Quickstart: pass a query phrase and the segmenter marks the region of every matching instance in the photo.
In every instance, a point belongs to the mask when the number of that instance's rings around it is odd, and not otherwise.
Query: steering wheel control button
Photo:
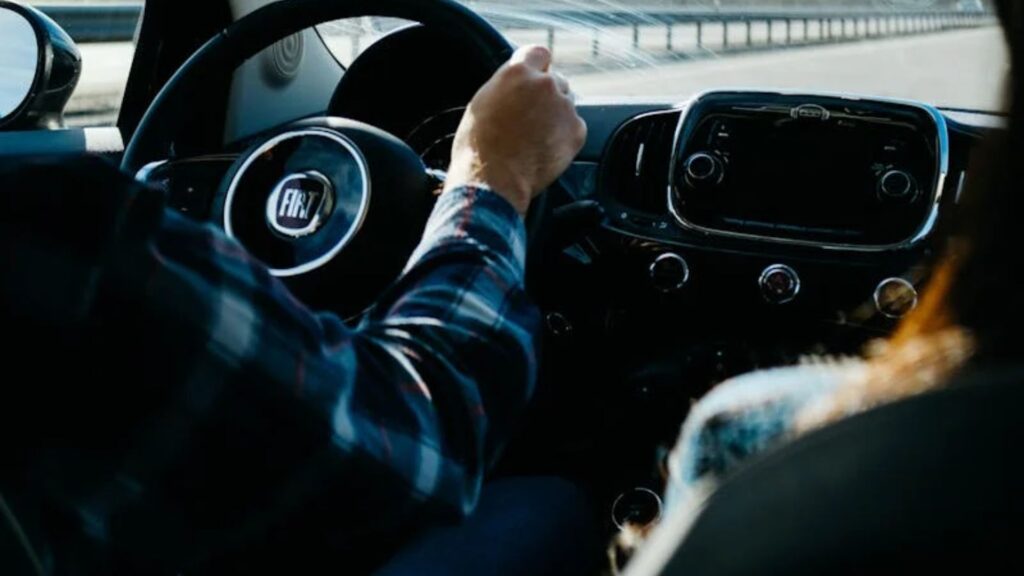
[[[879,284],[874,294],[874,303],[878,312],[889,319],[899,319],[905,316],[917,307],[919,300],[918,292],[911,282],[901,278],[888,278]]]
[[[270,227],[277,233],[290,238],[300,238],[317,232],[333,211],[334,199],[333,187],[327,177],[314,171],[287,176],[274,189],[268,200],[266,218]]]
[[[684,167],[686,180],[690,185],[695,187],[719,184],[725,175],[721,161],[713,155],[705,152],[698,152],[689,157],[686,161]]]
[[[615,525],[621,530],[631,527],[640,528],[650,527],[659,521],[662,515],[662,500],[655,492],[646,488],[634,488],[618,496],[612,505],[612,519]]]
[[[788,266],[780,264],[776,264],[765,269],[759,280],[759,285],[763,296],[769,303],[780,305],[792,302],[799,295],[801,288],[801,279],[795,270]]]
[[[879,193],[883,199],[909,203],[914,201],[917,195],[917,184],[913,177],[907,172],[900,170],[889,170],[880,178],[879,185]]]
[[[650,266],[649,271],[651,282],[655,289],[663,293],[672,293],[683,289],[690,280],[690,268],[688,262],[681,256],[675,253],[666,253],[657,257]]]

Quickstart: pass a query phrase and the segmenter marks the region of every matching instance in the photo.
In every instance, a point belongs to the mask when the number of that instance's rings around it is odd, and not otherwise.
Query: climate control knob
[[[883,199],[905,202],[911,202],[917,197],[917,184],[913,177],[907,172],[900,170],[890,170],[881,176],[879,183],[879,193]]]
[[[698,152],[689,157],[684,164],[684,171],[687,182],[692,186],[696,186],[715,185],[721,182],[724,176],[724,168],[721,161],[713,155],[705,152]]]
[[[656,258],[649,268],[650,277],[653,287],[663,293],[677,292],[686,286],[690,278],[690,268],[686,260],[680,255],[673,253],[665,253]]]
[[[781,305],[791,302],[799,295],[801,288],[801,279],[795,270],[786,265],[778,264],[766,268],[760,277],[759,284],[763,296],[769,303]]]
[[[919,295],[913,284],[903,278],[888,278],[879,284],[874,295],[875,306],[879,313],[888,318],[893,319],[901,318],[915,309],[918,303]]]

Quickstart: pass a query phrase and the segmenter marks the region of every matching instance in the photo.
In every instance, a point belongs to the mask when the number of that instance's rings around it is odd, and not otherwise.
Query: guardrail
[[[584,28],[592,30],[592,57],[599,57],[601,30],[609,28],[632,28],[632,48],[640,47],[641,30],[653,27],[664,27],[666,49],[671,52],[680,48],[674,43],[676,27],[690,26],[697,50],[705,49],[705,36],[714,28],[722,42],[715,48],[724,50],[750,48],[760,45],[779,46],[833,42],[934,32],[984,25],[995,22],[994,15],[985,12],[943,11],[886,11],[852,10],[825,11],[815,10],[765,10],[753,11],[725,10],[607,11],[564,10],[521,16],[511,15],[492,18],[501,29],[546,29],[548,48],[555,50],[558,32],[568,24],[577,29]],[[754,30],[755,24],[766,28],[766,38],[755,40]],[[735,27],[746,29],[740,41],[735,40]]]
[[[510,29],[547,30],[547,42],[550,48],[555,49],[558,31],[566,27],[592,29],[594,33],[592,52],[595,57],[600,55],[600,29],[614,27],[632,27],[634,48],[639,45],[642,28],[654,26],[664,27],[667,50],[674,51],[673,34],[677,26],[693,26],[696,32],[696,49],[704,48],[705,31],[710,27],[721,27],[724,49],[755,46],[753,30],[755,23],[768,28],[767,44],[790,45],[922,33],[981,25],[992,21],[992,15],[984,12],[949,11],[835,10],[697,10],[683,9],[639,10],[578,9],[552,10],[507,10],[490,13],[487,6],[481,6],[498,28]],[[126,3],[95,5],[45,5],[38,7],[59,23],[78,43],[132,41],[142,10],[142,4]],[[745,38],[737,43],[730,33],[735,26],[745,27]],[[811,34],[812,25],[817,32],[816,36]]]

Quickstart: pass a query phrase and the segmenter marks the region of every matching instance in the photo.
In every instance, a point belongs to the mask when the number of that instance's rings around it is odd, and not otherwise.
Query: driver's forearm
[[[401,281],[382,299],[363,327],[410,357],[432,394],[460,394],[461,402],[479,404],[462,408],[479,411],[478,446],[462,446],[457,449],[479,453],[478,467],[488,467],[532,392],[537,367],[535,338],[539,314],[524,292],[525,230],[523,220],[508,201],[484,188],[464,187],[446,192],[439,200],[423,237]],[[469,437],[449,437],[440,439],[451,444],[471,441]],[[439,414],[442,419],[464,419],[464,414]],[[440,411],[452,406],[435,403]]]
[[[157,244],[158,262],[125,262],[130,270],[158,269],[160,281],[131,277],[117,283],[119,290],[148,291],[147,308],[161,315],[150,322],[154,330],[180,336],[172,341],[193,351],[196,342],[204,342],[199,359],[188,359],[188,351],[167,350],[187,363],[214,364],[225,385],[240,396],[237,402],[220,404],[228,411],[203,416],[230,424],[246,434],[220,440],[221,445],[319,446],[324,489],[373,478],[359,497],[379,502],[372,517],[361,518],[357,524],[370,531],[376,523],[402,523],[393,516],[458,516],[473,510],[482,480],[530,397],[537,371],[535,335],[540,315],[524,293],[525,228],[522,219],[508,201],[482,188],[461,188],[443,194],[428,222],[423,240],[401,279],[387,292],[357,330],[350,329],[332,314],[312,314],[247,254],[218,233],[170,215]],[[274,456],[235,462],[228,475],[258,476],[263,468],[292,469],[309,465],[303,452],[284,450]],[[330,491],[302,504],[323,509],[352,510],[351,493]],[[204,305],[167,309],[167,302],[182,302],[187,295]],[[272,423],[289,421],[310,420],[309,428]]]
[[[525,229],[521,218],[509,202],[487,190],[462,187],[442,195],[429,221],[422,241],[401,279],[381,299],[359,328],[350,334],[333,316],[320,317],[325,333],[340,335],[337,351],[310,356],[306,370],[322,369],[329,373],[347,365],[351,368],[338,376],[342,402],[332,404],[331,422],[343,477],[359,467],[375,471],[367,475],[382,479],[376,483],[374,496],[397,506],[378,506],[373,522],[381,522],[392,514],[409,515],[408,502],[420,502],[419,517],[467,515],[474,507],[485,475],[497,457],[532,393],[537,369],[535,337],[540,316],[524,292]],[[344,499],[322,498],[319,506],[347,508]],[[410,492],[402,497],[383,479],[392,479]]]

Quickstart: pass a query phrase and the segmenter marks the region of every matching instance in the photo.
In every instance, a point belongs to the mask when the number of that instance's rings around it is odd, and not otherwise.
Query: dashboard
[[[837,358],[860,354],[868,343],[888,335],[919,303],[919,295],[946,246],[947,227],[969,189],[971,155],[986,133],[999,127],[989,115],[940,110],[926,104],[828,94],[725,90],[705,93],[679,104],[590,104],[579,109],[590,127],[590,139],[579,160],[562,179],[570,205],[593,202],[601,209],[600,222],[549,262],[538,298],[546,318],[545,381],[556,382],[539,401],[527,438],[512,446],[509,467],[558,473],[572,462],[584,478],[603,477],[607,501],[635,486],[660,491],[666,446],[672,446],[689,406],[719,383],[750,371],[795,364],[807,358]]]

